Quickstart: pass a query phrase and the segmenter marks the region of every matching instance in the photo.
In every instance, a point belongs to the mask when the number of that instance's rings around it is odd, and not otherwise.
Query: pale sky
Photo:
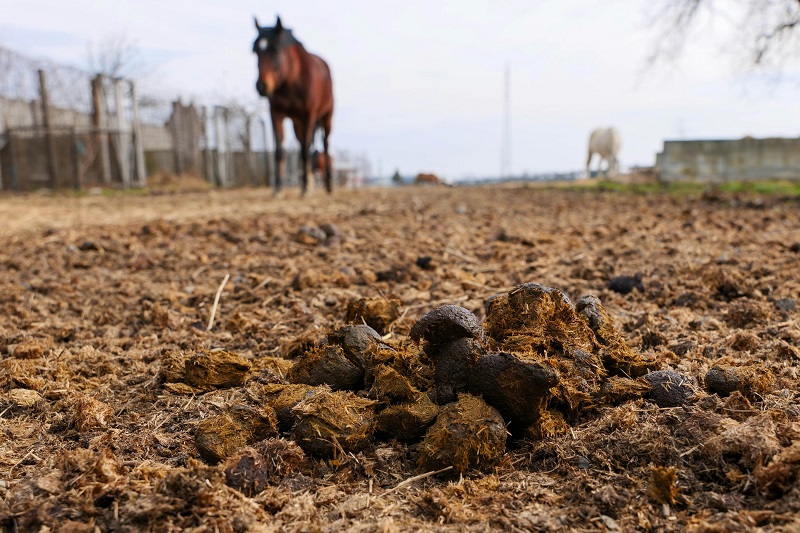
[[[365,154],[385,176],[397,169],[408,176],[426,170],[453,180],[499,174],[503,112],[503,74],[506,62],[511,68],[512,169],[515,174],[578,170],[584,166],[587,137],[593,127],[614,124],[622,133],[621,165],[652,165],[664,139],[800,136],[800,61],[785,65],[779,84],[742,69],[741,58],[725,52],[733,29],[722,16],[700,30],[679,63],[646,70],[644,64],[656,33],[647,25],[653,14],[649,0],[448,1],[278,0],[272,2],[192,0],[0,0],[0,44],[26,55],[86,66],[88,44],[122,32],[138,43],[151,73],[140,81],[141,91],[167,98],[179,96],[201,102],[238,101],[246,105],[257,105],[253,15],[264,25],[273,25],[276,13],[308,50],[324,57],[332,69],[336,102],[332,146]]]

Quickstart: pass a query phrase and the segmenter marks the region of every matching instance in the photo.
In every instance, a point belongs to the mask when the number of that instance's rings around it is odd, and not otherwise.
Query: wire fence
[[[220,187],[271,185],[274,173],[274,156],[271,127],[264,109],[255,104],[247,106],[234,102],[203,106],[139,94],[134,81],[95,74],[45,60],[33,59],[0,47],[0,149],[0,190],[30,190],[40,188],[145,187],[148,178],[160,174],[194,174]],[[300,169],[298,150],[287,149],[286,185],[297,185]],[[337,182],[358,183],[358,167],[349,163],[347,154],[342,154]]]

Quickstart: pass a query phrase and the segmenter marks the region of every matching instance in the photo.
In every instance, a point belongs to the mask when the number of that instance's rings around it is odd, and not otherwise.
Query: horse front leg
[[[314,185],[314,180],[311,157],[311,148],[313,141],[313,135],[316,123],[315,117],[308,117],[304,120],[298,120],[294,121],[295,132],[301,147],[301,161],[302,167],[301,176],[302,184],[301,191],[303,195],[313,189]]]
[[[283,177],[285,174],[285,156],[283,148],[283,121],[285,116],[271,111],[271,115],[275,146],[275,177],[273,187],[273,194],[278,196],[282,187]]]

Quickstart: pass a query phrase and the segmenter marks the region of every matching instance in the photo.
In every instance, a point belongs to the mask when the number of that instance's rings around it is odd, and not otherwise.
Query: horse
[[[599,158],[598,165],[598,177],[600,174],[603,160],[607,161],[607,176],[615,175],[619,169],[619,162],[617,157],[621,144],[621,137],[618,131],[612,127],[607,128],[599,128],[592,131],[589,140],[586,170],[587,177],[591,177],[590,165],[594,154],[598,154]]]
[[[310,151],[316,130],[320,127],[323,131],[323,150],[325,161],[325,186],[328,193],[332,193],[332,167],[329,152],[329,138],[331,131],[334,103],[331,72],[327,63],[319,56],[309,53],[293,35],[290,29],[284,27],[279,16],[274,27],[262,27],[254,16],[258,36],[252,45],[258,59],[258,78],[255,86],[258,93],[269,100],[271,118],[275,142],[275,195],[280,191],[285,170],[283,144],[283,120],[288,117],[293,123],[295,134],[300,144],[303,169],[301,176],[302,194],[306,193],[310,182],[314,181]]]
[[[430,173],[420,173],[415,177],[414,184],[417,185],[433,185],[435,186],[444,184],[443,183],[440,178],[434,174]]]

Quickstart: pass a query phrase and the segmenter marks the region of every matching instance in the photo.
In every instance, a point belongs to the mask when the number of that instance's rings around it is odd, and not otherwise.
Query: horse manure
[[[164,350],[160,355],[159,359],[160,365],[158,376],[159,380],[165,383],[177,383],[184,382],[186,377],[186,364],[191,356],[182,351],[174,350]]]
[[[296,275],[291,284],[292,289],[299,291],[306,289],[319,287],[328,281],[328,277],[314,269],[308,268],[302,270]]]
[[[369,397],[382,402],[391,403],[406,402],[413,401],[420,392],[412,386],[410,382],[395,369],[385,364],[380,364],[375,367],[372,372],[373,376],[373,382],[368,394]]]
[[[77,394],[68,401],[72,414],[72,424],[78,432],[83,432],[106,428],[110,422],[114,415],[114,409],[110,406],[85,394]]]
[[[420,439],[428,427],[433,424],[439,412],[439,407],[424,393],[418,392],[413,400],[395,405],[391,405],[382,410],[377,416],[376,430],[391,437],[404,441],[414,441]]]
[[[254,443],[269,437],[277,436],[277,420],[276,415],[272,408],[266,407],[259,409],[244,405],[237,405],[218,415],[204,420],[198,427],[195,434],[195,443],[201,456],[210,463],[216,463],[228,457],[241,447]]]
[[[415,263],[421,270],[434,270],[436,265],[432,263],[432,257],[428,256],[418,256]]]
[[[471,368],[486,350],[479,342],[471,338],[459,338],[442,347],[434,358],[434,398],[437,404],[442,405],[456,401],[458,393],[466,392],[468,388]]]
[[[327,342],[341,346],[344,351],[345,357],[355,365],[362,369],[366,369],[368,365],[369,353],[373,348],[383,345],[382,338],[378,332],[367,324],[359,324],[358,325],[346,326],[333,331],[328,334],[326,338]]]
[[[315,387],[303,384],[274,384],[261,387],[259,391],[261,398],[275,411],[278,422],[278,426],[281,432],[289,432],[296,423],[296,418],[292,410],[295,406],[303,400],[321,392],[329,392],[330,388],[326,386],[319,387]]]
[[[347,358],[341,346],[333,345],[325,345],[309,349],[290,369],[287,376],[290,383],[312,385],[310,386],[328,385],[334,390],[359,390],[363,384],[364,376],[364,369],[355,365]]]
[[[242,386],[251,367],[250,363],[243,357],[232,352],[203,350],[189,358],[185,364],[185,383],[193,387],[204,390]]]
[[[442,407],[433,425],[428,430],[419,448],[418,468],[423,471],[440,470],[449,466],[454,467],[444,475],[455,476],[475,470],[485,472],[492,468],[504,454],[507,433],[504,421],[499,412],[480,398],[467,394],[460,394],[457,402]]]
[[[539,416],[532,425],[525,429],[524,436],[532,440],[548,439],[565,434],[569,431],[570,427],[565,420],[561,412],[554,409],[547,409],[541,411]]]
[[[724,364],[715,364],[706,374],[704,379],[706,390],[710,393],[715,393],[722,397],[726,397],[735,391],[740,391],[746,398],[753,399],[757,396],[769,393],[774,389],[774,376],[770,370],[754,364],[741,366],[735,366]]]
[[[348,303],[346,310],[345,321],[352,323],[363,323],[369,326],[382,335],[388,333],[390,326],[400,317],[399,306],[399,300],[382,298],[362,298]]]
[[[366,445],[372,436],[374,425],[373,401],[358,397],[350,392],[339,391],[333,392],[321,391],[301,401],[291,410],[297,420],[291,436],[305,452],[318,457],[332,457],[358,450]]]
[[[483,341],[484,331],[476,316],[471,311],[456,305],[445,305],[430,311],[414,324],[410,332],[411,339],[416,342],[425,341],[424,350],[430,357],[435,358],[443,347],[458,339],[465,338],[470,338]]]
[[[307,245],[317,245],[322,243],[326,240],[327,236],[325,231],[319,227],[307,226],[305,225],[300,227],[294,237],[294,240],[299,243]]]
[[[469,375],[469,393],[482,396],[485,401],[497,409],[513,428],[522,429],[527,428],[539,417],[549,391],[558,381],[557,376],[553,369],[536,363],[526,361],[519,357],[508,353],[491,353],[483,356],[473,365]]]
[[[48,348],[48,347],[45,343],[35,339],[25,339],[14,347],[10,352],[13,357],[19,359],[37,359],[43,357]]]
[[[645,289],[642,280],[642,275],[637,272],[634,276],[627,275],[623,275],[612,278],[609,283],[608,288],[612,291],[622,294],[627,294],[636,289],[640,292],[644,292]]]
[[[261,492],[272,482],[276,482],[294,472],[305,459],[305,455],[300,447],[294,443],[281,438],[271,438],[241,449],[227,460],[224,466],[224,472],[227,485],[238,490],[247,496],[251,497]]]
[[[576,305],[576,310],[581,318],[585,320],[594,334],[597,341],[601,345],[600,352],[604,367],[610,372],[632,377],[639,377],[659,366],[656,360],[644,358],[640,353],[634,351],[627,345],[623,336],[613,327],[613,322],[607,313],[601,301],[593,295],[585,295],[580,297]]]
[[[224,466],[226,484],[247,496],[252,497],[261,492],[268,486],[271,479],[269,465],[263,456],[252,447],[246,446],[228,459]]]
[[[649,391],[645,393],[645,398],[652,401],[662,408],[673,407],[677,407],[691,402],[696,393],[696,390],[690,378],[678,372],[671,370],[662,370],[647,373],[644,378],[652,387]]]
[[[601,389],[602,400],[606,403],[614,405],[640,398],[649,391],[651,390],[652,386],[649,382],[641,379],[632,379],[620,376],[611,376],[603,385]]]

